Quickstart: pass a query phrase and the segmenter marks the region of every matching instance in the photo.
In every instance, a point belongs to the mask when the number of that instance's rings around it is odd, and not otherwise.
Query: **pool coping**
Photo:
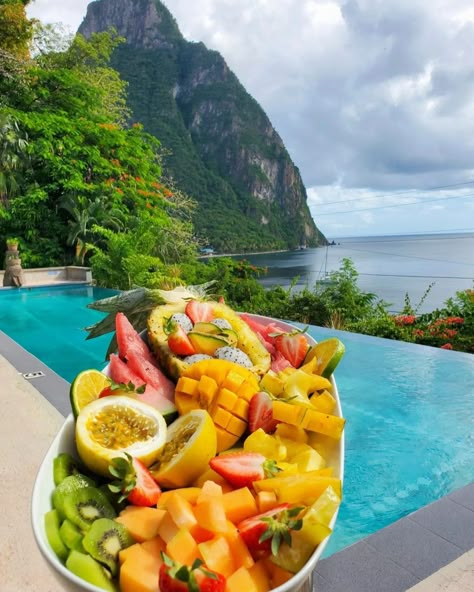
[[[474,482],[430,504],[319,562],[313,573],[313,589],[318,592],[403,592],[408,590],[415,592],[471,592],[465,582],[474,582]],[[0,330],[0,355],[15,369],[18,380],[25,381],[25,374],[42,373],[26,381],[44,398],[43,404],[65,417],[70,413],[69,396],[69,383]]]

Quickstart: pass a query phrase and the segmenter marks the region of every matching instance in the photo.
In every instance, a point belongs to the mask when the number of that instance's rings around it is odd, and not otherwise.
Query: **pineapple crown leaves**
[[[135,469],[133,465],[133,459],[131,455],[127,453],[125,453],[126,458],[122,457],[117,457],[113,458],[109,467],[109,472],[117,479],[107,485],[112,493],[120,493],[119,502],[126,500],[128,496],[135,487],[136,485],[137,478]]]
[[[203,561],[196,558],[191,567],[180,564],[174,561],[167,555],[163,552],[161,552],[161,556],[164,563],[169,569],[169,574],[176,579],[186,584],[190,592],[200,592],[200,587],[196,577],[195,572],[198,570],[211,579],[217,579],[217,576],[214,572],[210,571],[203,567]]]
[[[302,519],[298,517],[305,508],[299,507],[293,507],[278,513],[276,516],[264,517],[260,519],[267,524],[267,528],[262,534],[259,539],[259,544],[271,538],[271,549],[272,555],[277,556],[281,545],[284,541],[290,548],[292,543],[291,531],[296,531],[302,529]]]

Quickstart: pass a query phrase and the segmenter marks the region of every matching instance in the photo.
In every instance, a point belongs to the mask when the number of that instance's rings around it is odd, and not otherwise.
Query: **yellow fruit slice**
[[[110,379],[97,369],[88,369],[79,373],[72,382],[70,389],[70,400],[73,414],[76,419],[80,412],[87,404],[98,398],[101,391],[110,384]]]
[[[208,412],[201,409],[197,409],[187,412],[169,425],[166,442],[157,460],[150,468],[151,473],[161,486],[167,488],[176,488],[189,486],[207,469],[210,459],[216,455],[217,447],[217,438],[215,426]]]
[[[338,338],[330,338],[318,343],[309,350],[304,361],[304,365],[308,363],[316,357],[318,359],[314,369],[314,374],[329,378],[341,360],[345,352],[345,346]]]
[[[77,417],[75,431],[76,443],[79,456],[89,469],[101,475],[110,477],[109,468],[112,459],[118,456],[123,456],[127,453],[139,459],[148,467],[156,461],[166,441],[167,429],[165,420],[158,410],[147,404],[128,397],[118,395],[104,397],[90,403],[84,407]]]

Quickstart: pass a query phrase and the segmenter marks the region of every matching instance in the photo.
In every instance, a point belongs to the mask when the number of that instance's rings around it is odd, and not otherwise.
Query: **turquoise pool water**
[[[431,502],[474,480],[474,356],[315,327],[311,327],[309,333],[318,340],[337,335],[346,345],[346,353],[336,372],[336,378],[347,423],[345,433],[346,451],[344,497],[335,531],[326,550],[326,556],[347,546]],[[111,295],[113,291],[87,287],[9,290],[0,291],[0,328],[69,381],[81,370],[88,367],[101,367],[109,337],[86,341],[84,327],[102,318],[102,314],[86,308],[86,303]]]
[[[0,329],[22,346],[49,366],[58,374],[70,382],[80,370],[91,367],[101,367],[111,335],[86,341],[87,333],[84,328],[102,319],[104,314],[85,308],[88,303],[113,295],[117,291],[87,286],[58,286],[41,288],[22,288],[18,290],[0,290]]]

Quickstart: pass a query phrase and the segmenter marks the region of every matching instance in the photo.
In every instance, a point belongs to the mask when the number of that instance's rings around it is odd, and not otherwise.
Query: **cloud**
[[[333,201],[342,194],[353,197],[417,189],[424,195],[428,189],[474,179],[474,62],[472,58],[472,40],[474,36],[474,11],[470,0],[298,0],[193,0],[192,11],[188,0],[164,0],[188,40],[202,41],[210,48],[219,50],[247,90],[259,101],[282,138],[306,185],[312,211],[323,213],[322,202]],[[58,0],[36,0],[36,13],[61,20],[62,14],[78,25],[86,11],[86,2],[65,3]],[[412,224],[408,206],[397,216],[384,210],[374,210],[372,220],[358,214],[354,216],[354,228],[369,231],[373,225]],[[465,225],[467,200],[452,206],[452,216],[437,219],[421,216],[418,221],[438,227],[448,220],[457,227]]]

